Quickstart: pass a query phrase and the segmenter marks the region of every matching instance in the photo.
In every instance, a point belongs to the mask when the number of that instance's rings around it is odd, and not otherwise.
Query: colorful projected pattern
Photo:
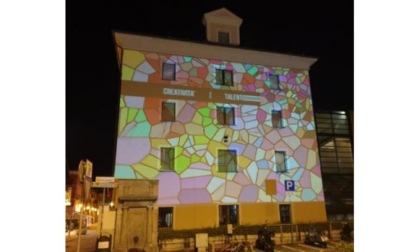
[[[115,173],[115,178],[142,179],[159,179],[159,194],[158,203],[167,205],[206,203],[214,202],[221,203],[288,201],[324,201],[309,83],[308,71],[304,70],[221,61],[208,59],[125,50],[123,55],[122,80],[135,81],[141,88],[151,84],[190,87],[206,89],[232,90],[253,92],[260,95],[260,106],[227,104],[235,107],[235,125],[217,125],[216,107],[226,105],[209,101],[179,100],[174,97],[170,99],[121,95]],[[217,172],[217,149],[233,149],[237,151],[238,173],[227,173]],[[175,172],[169,172],[160,170],[160,147],[175,147]],[[162,101],[176,103],[176,118],[174,122],[161,121],[161,111]],[[216,69],[232,70],[234,74],[234,86],[216,85]],[[274,152],[286,151],[288,173],[276,173]],[[171,62],[176,64],[176,80],[163,80],[161,72],[162,62]],[[271,110],[282,110],[284,128],[272,128]],[[277,183],[277,194],[272,197],[265,192],[265,179],[275,179]],[[269,74],[279,75],[282,90],[270,90]],[[295,180],[297,190],[292,195],[285,195],[284,180]],[[228,141],[224,141],[224,136],[229,136]]]

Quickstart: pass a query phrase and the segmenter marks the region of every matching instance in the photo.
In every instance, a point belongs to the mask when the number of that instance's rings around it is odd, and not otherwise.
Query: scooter
[[[318,231],[311,229],[307,234],[305,237],[305,239],[304,243],[309,245],[320,246],[320,247],[327,248],[327,244],[328,238],[327,234],[324,232],[322,233]]]
[[[266,224],[264,224],[260,229],[258,232],[258,236],[256,242],[256,248],[263,250],[266,252],[274,252],[275,248],[275,241],[273,240],[274,234],[274,232],[268,230]]]

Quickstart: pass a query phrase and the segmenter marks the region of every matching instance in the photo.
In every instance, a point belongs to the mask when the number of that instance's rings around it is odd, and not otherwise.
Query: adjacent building
[[[270,223],[294,223],[326,221],[326,211],[309,75],[309,69],[317,60],[313,58],[249,49],[240,47],[240,26],[243,20],[224,8],[204,14],[203,20],[206,30],[207,42],[184,41],[115,31],[114,37],[121,75],[120,103],[114,177],[119,180],[130,179],[158,181],[158,194],[156,202],[159,227],[182,229],[213,227],[229,224],[260,224],[266,221]]]
[[[317,110],[315,114],[319,149],[326,204],[328,219],[333,220],[353,219],[354,211],[354,167],[353,134],[353,110]]]

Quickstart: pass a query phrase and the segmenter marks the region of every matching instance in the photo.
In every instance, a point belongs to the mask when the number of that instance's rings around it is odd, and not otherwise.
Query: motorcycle
[[[266,224],[264,224],[260,229],[258,232],[258,236],[256,242],[256,248],[263,250],[266,252],[274,252],[275,248],[275,243],[273,239],[274,235],[274,232],[268,230]]]
[[[320,232],[315,230],[311,228],[311,230],[306,234],[304,243],[310,245],[319,246],[325,248],[327,248],[327,245],[328,237],[326,233],[327,232]]]
[[[344,229],[340,232],[341,240],[349,242],[353,242],[353,232],[349,224],[347,224],[342,228]]]

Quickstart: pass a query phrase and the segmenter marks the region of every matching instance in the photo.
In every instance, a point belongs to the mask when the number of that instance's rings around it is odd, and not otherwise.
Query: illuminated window
[[[221,125],[234,125],[235,123],[235,117],[234,108],[232,107],[217,107],[217,123]]]
[[[275,156],[276,168],[276,172],[283,173],[287,172],[286,161],[286,153],[283,151],[275,151]]]
[[[238,224],[239,216],[239,206],[237,205],[219,205],[219,225],[224,225],[231,224],[235,225]]]
[[[221,44],[229,44],[230,42],[229,37],[229,33],[227,32],[223,32],[219,31],[218,34],[218,42]]]
[[[233,86],[233,72],[230,70],[220,69],[216,69],[216,83],[220,85],[231,86]]]
[[[236,150],[218,150],[218,172],[237,172],[237,157]]]
[[[278,110],[272,110],[272,124],[273,128],[284,128],[283,120],[282,115],[282,111]]]
[[[163,63],[163,65],[162,78],[166,80],[175,80],[175,64],[171,63]]]
[[[161,150],[161,169],[167,171],[174,171],[174,152],[175,152],[174,148],[168,147],[162,147]]]
[[[270,74],[269,77],[270,82],[270,86],[272,90],[281,90],[280,82],[279,80],[279,76],[275,74]]]
[[[339,137],[319,135],[318,136],[320,154],[320,158],[322,170],[323,173],[353,173],[354,163],[352,151],[351,140],[349,137]]]
[[[159,207],[158,212],[158,227],[161,228],[171,228],[173,224],[173,207]]]
[[[161,114],[162,120],[163,121],[175,121],[175,103],[166,102],[162,102]]]
[[[315,113],[319,151],[322,171],[323,174],[334,174],[332,173],[350,174],[354,172],[353,167],[354,169],[353,151],[351,135],[350,136],[351,128],[351,123],[345,111],[324,111]]]

